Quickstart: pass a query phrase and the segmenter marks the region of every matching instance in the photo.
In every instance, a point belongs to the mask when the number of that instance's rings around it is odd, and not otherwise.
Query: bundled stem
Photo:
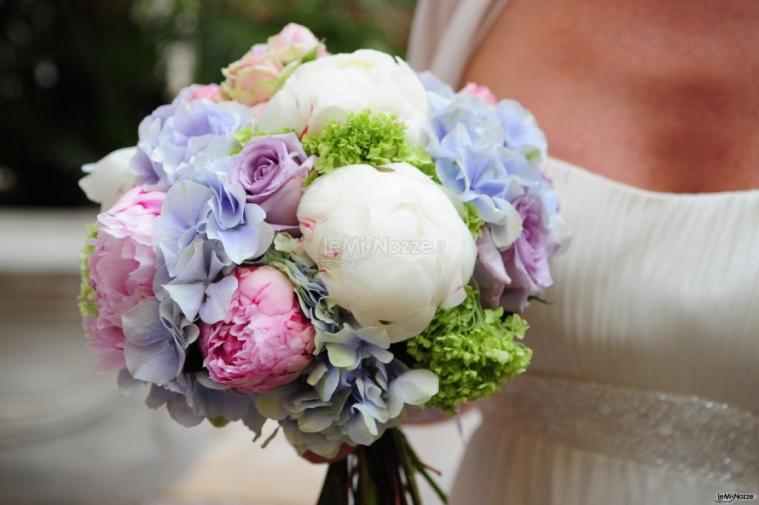
[[[423,505],[416,479],[417,471],[426,480],[444,504],[448,499],[429,473],[436,471],[424,464],[416,454],[403,433],[397,429],[390,429],[371,446],[358,448],[355,453],[341,461],[331,463],[317,505]]]
[[[344,460],[331,463],[329,466],[323,487],[318,500],[317,505],[349,505],[350,492],[350,479],[348,469],[348,461]]]

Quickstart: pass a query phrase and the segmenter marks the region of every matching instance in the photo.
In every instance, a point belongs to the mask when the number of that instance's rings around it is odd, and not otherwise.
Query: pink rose
[[[269,38],[267,42],[269,48],[284,65],[305,55],[318,46],[317,56],[323,56],[327,53],[324,47],[309,29],[301,25],[294,23],[290,23],[282,29],[280,33]]]
[[[242,393],[256,393],[267,391],[294,380],[311,361],[313,357],[315,331],[310,322],[301,311],[292,285],[286,276],[272,266],[240,267],[235,272],[239,285],[233,296],[227,318],[223,322],[201,325],[200,347],[211,379]]]
[[[276,91],[280,85],[279,78],[284,66],[264,44],[257,44],[246,54],[240,59],[234,62],[222,71],[226,79],[222,84],[223,93],[231,99],[249,106],[268,100]]]
[[[496,95],[486,86],[470,82],[462,89],[462,93],[466,93],[475,96],[481,100],[485,103],[489,105],[496,105],[498,102]]]
[[[122,329],[121,316],[143,300],[153,296],[153,279],[155,271],[155,254],[152,246],[151,231],[154,220],[160,214],[164,192],[148,191],[142,187],[135,187],[123,195],[110,210],[98,216],[98,235],[94,242],[94,250],[88,261],[91,285],[94,289],[98,317],[84,322],[91,337],[91,344],[98,351],[101,369],[119,369],[124,367],[124,335]]]
[[[309,29],[290,22],[280,33],[269,38],[266,44],[257,44],[246,54],[223,70],[225,78],[222,89],[224,95],[233,100],[251,106],[265,102],[274,95],[299,64],[301,58],[317,47],[317,57],[327,55],[326,50]]]

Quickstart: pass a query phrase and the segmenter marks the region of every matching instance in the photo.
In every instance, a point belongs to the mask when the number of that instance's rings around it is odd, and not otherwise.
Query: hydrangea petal
[[[130,374],[136,379],[152,382],[156,384],[164,384],[175,378],[181,370],[183,362],[183,357],[177,350],[173,337],[160,321],[159,316],[159,305],[157,300],[151,299],[144,301],[123,315],[122,319],[126,338],[124,345],[125,351],[125,361]]]

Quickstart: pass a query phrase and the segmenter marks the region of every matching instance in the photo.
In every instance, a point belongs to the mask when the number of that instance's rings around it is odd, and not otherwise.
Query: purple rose
[[[542,210],[540,200],[528,194],[518,198],[512,203],[523,220],[522,232],[515,242],[504,250],[497,249],[487,227],[478,241],[478,260],[475,272],[475,277],[480,288],[483,305],[490,307],[503,306],[507,311],[520,312],[524,310],[529,296],[538,296],[553,283],[550,271],[549,258],[557,250],[559,243],[546,224]]]
[[[261,206],[266,211],[266,221],[278,231],[286,231],[292,234],[300,234],[296,213],[303,191],[303,181],[314,164],[315,156],[308,157],[296,135],[292,133],[255,137],[241,151],[232,171],[232,178],[238,180],[245,190],[247,201]]]

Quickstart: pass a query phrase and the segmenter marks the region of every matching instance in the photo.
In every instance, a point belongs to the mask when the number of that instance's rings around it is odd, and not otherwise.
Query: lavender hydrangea
[[[138,151],[131,163],[140,183],[168,189],[160,215],[155,221],[153,229],[154,245],[158,256],[154,284],[155,297],[145,301],[124,316],[126,369],[120,374],[120,384],[127,389],[144,382],[153,384],[147,403],[152,407],[166,405],[171,416],[184,425],[196,424],[205,417],[231,421],[241,419],[260,428],[261,420],[255,410],[252,397],[233,392],[211,380],[198,364],[188,363],[189,356],[197,352],[198,322],[213,323],[224,319],[237,283],[231,271],[246,260],[262,256],[271,244],[274,232],[265,220],[266,214],[259,205],[247,202],[244,187],[228,175],[236,159],[231,153],[234,132],[250,125],[251,109],[232,102],[217,102],[189,91],[181,93],[171,104],[159,108],[140,125]]]
[[[153,185],[165,189],[192,173],[193,167],[198,165],[195,158],[215,159],[228,153],[234,143],[233,132],[250,125],[253,115],[252,109],[232,101],[219,102],[203,98],[194,98],[195,94],[182,92],[172,103],[158,107],[155,111],[141,122],[138,131],[139,136],[137,152],[131,162],[131,167],[137,178],[137,184]]]
[[[164,266],[160,263],[154,281],[155,297],[141,303],[123,317],[124,331],[126,335],[124,350],[126,366],[119,375],[119,388],[128,393],[146,382],[152,385],[146,403],[151,408],[158,408],[164,405],[173,419],[185,426],[195,426],[206,417],[216,423],[242,420],[254,432],[259,433],[264,421],[255,407],[255,397],[235,392],[211,380],[200,365],[201,358],[196,344],[200,333],[199,327],[186,316],[184,310],[170,296],[170,278]]]
[[[527,163],[523,156],[492,143],[474,138],[463,123],[460,123],[441,139],[439,145],[429,149],[436,163],[437,175],[442,184],[461,198],[462,201],[472,203],[478,210],[481,219],[489,224],[498,247],[505,248],[515,241],[521,232],[521,219],[511,202],[523,193],[525,182],[518,174],[527,170]]]
[[[237,183],[224,180],[223,175],[211,173],[201,182],[186,180],[175,184],[167,193],[161,216],[155,220],[154,231],[157,245],[164,257],[169,274],[173,277],[195,275],[198,265],[194,262],[180,262],[183,251],[197,239],[216,241],[224,251],[217,260],[223,263],[227,258],[236,264],[262,255],[272,243],[274,233],[270,225],[264,221],[265,213],[257,204],[246,203],[244,189]],[[194,271],[184,272],[185,268]]]
[[[199,328],[176,311],[176,306],[168,299],[162,303],[154,297],[142,302],[123,315],[122,320],[125,335],[124,356],[128,372],[135,379],[162,385],[174,380],[181,373],[185,360],[185,350],[199,337]]]
[[[254,433],[259,434],[265,421],[256,408],[254,396],[235,392],[216,383],[209,378],[207,372],[200,371],[180,374],[174,381],[162,386],[152,385],[146,401],[148,408],[156,409],[165,405],[172,419],[187,427],[195,426],[207,418],[216,425],[241,420]]]

